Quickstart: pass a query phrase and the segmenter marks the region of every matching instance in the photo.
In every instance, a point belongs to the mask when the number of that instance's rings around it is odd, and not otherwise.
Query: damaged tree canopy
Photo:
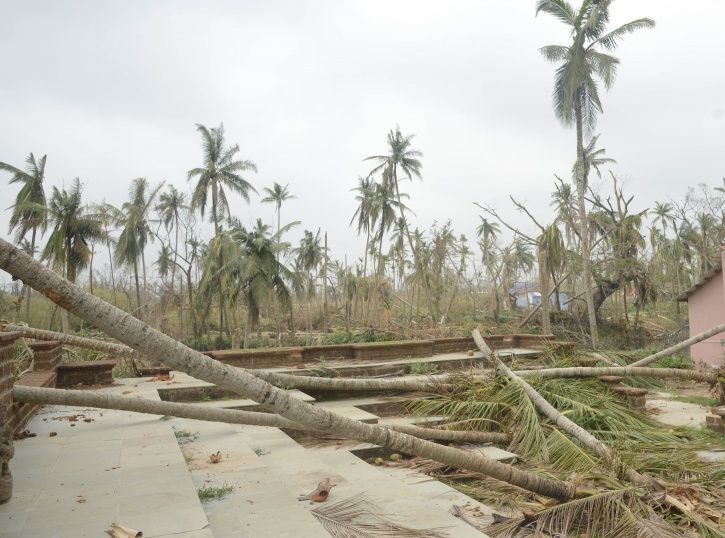
[[[428,457],[455,467],[477,471],[542,495],[559,499],[570,499],[574,494],[575,488],[567,482],[543,477],[465,450],[444,446],[385,428],[352,420],[297,400],[278,388],[248,372],[222,364],[191,349],[147,325],[131,315],[88,293],[48,269],[6,241],[0,239],[0,268],[42,293],[54,302],[146,356],[160,360],[198,379],[207,381],[250,398],[283,417],[310,428],[388,447],[398,451]]]

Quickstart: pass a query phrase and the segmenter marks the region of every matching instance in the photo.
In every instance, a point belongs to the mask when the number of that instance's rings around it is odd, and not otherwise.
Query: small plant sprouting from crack
[[[222,498],[231,492],[234,488],[230,485],[225,484],[222,486],[206,486],[196,490],[200,501],[203,503],[209,502],[213,500],[218,500]]]

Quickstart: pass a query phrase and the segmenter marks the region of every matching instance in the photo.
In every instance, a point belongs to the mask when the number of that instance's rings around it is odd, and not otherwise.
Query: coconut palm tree
[[[118,215],[118,210],[110,204],[104,202],[94,206],[92,210],[95,219],[98,220],[103,230],[104,239],[107,249],[109,259],[113,296],[114,306],[118,306],[117,299],[117,292],[113,256],[111,246],[113,242],[109,228],[110,225],[114,224]]]
[[[615,49],[625,35],[640,29],[653,28],[655,24],[652,19],[642,18],[631,21],[611,31],[607,30],[611,0],[584,0],[578,10],[574,8],[565,0],[538,0],[535,13],[544,12],[554,17],[569,27],[571,42],[567,45],[550,45],[542,48],[541,52],[546,60],[559,64],[556,72],[553,101],[555,113],[562,123],[568,126],[574,124],[576,128],[577,165],[576,170],[577,203],[579,215],[580,241],[588,316],[593,347],[598,347],[598,334],[591,282],[590,257],[590,242],[585,203],[587,169],[585,159],[584,130],[592,130],[596,123],[597,114],[603,111],[597,81],[602,81],[608,90],[613,84],[619,62],[618,58],[603,51],[610,52]]]
[[[415,250],[404,210],[407,208],[403,203],[399,183],[399,179],[421,179],[422,164],[420,158],[423,154],[419,151],[412,148],[412,141],[415,135],[403,135],[399,127],[388,132],[387,139],[387,154],[370,156],[365,159],[375,161],[377,165],[370,171],[369,178],[378,173],[382,173],[382,182],[384,190],[388,190],[388,184],[396,196],[397,204],[409,247],[414,256],[414,263],[420,267],[420,260],[415,258]],[[424,288],[431,318],[435,323],[437,316],[432,303],[430,284],[425,272],[418,267],[420,273],[423,277]]]
[[[54,187],[50,200],[47,206],[47,218],[51,228],[51,232],[41,257],[46,260],[70,282],[75,282],[80,271],[89,265],[91,254],[89,244],[93,241],[104,239],[103,229],[100,222],[87,210],[82,201],[82,187],[77,177],[68,190]],[[67,312],[62,310],[63,332],[69,331]]]
[[[145,256],[145,249],[147,245],[153,238],[149,224],[149,213],[156,196],[163,185],[163,182],[151,191],[146,178],[138,178],[133,180],[129,192],[129,200],[125,202],[120,210],[114,209],[115,223],[122,228],[115,250],[115,261],[132,269],[134,277],[138,316],[142,305],[139,278],[139,260],[142,267],[144,296],[146,292],[147,286]]]
[[[281,227],[281,207],[284,202],[290,199],[297,198],[288,191],[288,184],[283,186],[276,182],[274,182],[272,188],[264,187],[263,189],[267,195],[261,201],[264,203],[273,203],[275,206],[275,211],[277,215],[277,235],[278,241],[281,241],[280,235]],[[280,252],[277,248],[277,257],[279,257]]]
[[[250,191],[257,193],[254,188],[240,173],[249,171],[256,172],[258,167],[250,160],[234,160],[239,150],[239,145],[226,146],[223,124],[216,128],[209,129],[203,125],[197,123],[196,127],[202,138],[203,158],[203,166],[189,170],[187,174],[188,180],[197,179],[191,199],[191,207],[194,211],[198,208],[203,218],[206,209],[208,196],[211,195],[211,219],[215,228],[215,235],[220,233],[222,220],[229,214],[229,205],[225,189],[238,194],[248,202]]]
[[[26,170],[22,170],[6,163],[0,161],[0,170],[12,174],[10,183],[18,183],[22,185],[16,196],[16,200],[13,206],[9,224],[9,233],[15,232],[15,242],[19,244],[29,231],[31,232],[30,251],[32,256],[34,256],[36,244],[37,232],[45,233],[47,223],[47,216],[45,211],[46,199],[43,185],[46,161],[46,154],[37,161],[33,153],[30,153],[26,159]],[[29,322],[31,294],[31,290],[28,286],[25,307],[25,319]]]
[[[241,256],[231,261],[230,273],[236,284],[232,292],[232,301],[242,296],[247,306],[247,322],[245,326],[245,337],[244,348],[248,347],[249,334],[259,324],[260,307],[272,294],[283,308],[290,308],[291,304],[290,292],[287,283],[293,281],[295,277],[292,271],[279,262],[279,252],[284,246],[280,241],[280,234],[285,232],[288,227],[283,228],[274,234],[270,234],[270,227],[262,223],[258,218],[253,229],[247,231],[238,219],[230,219],[230,237],[240,246]]]
[[[667,225],[673,221],[673,206],[669,203],[655,202],[654,208],[652,210],[654,216],[653,220],[655,225],[658,221],[662,228],[662,237],[667,238]]]
[[[319,228],[315,234],[306,229],[298,247],[294,250],[295,256],[295,266],[300,277],[298,278],[300,282],[297,286],[299,291],[304,291],[307,299],[307,310],[308,340],[311,339],[311,330],[312,326],[311,313],[311,299],[316,293],[316,275],[323,258],[323,252],[321,244],[320,231]],[[306,285],[300,283],[304,280]],[[312,276],[314,271],[315,277]]]
[[[371,231],[374,226],[374,221],[373,217],[375,213],[374,202],[374,181],[368,177],[358,177],[358,186],[353,189],[358,194],[354,197],[358,205],[350,222],[350,226],[357,218],[357,230],[358,236],[364,229],[366,236],[363,266],[363,277],[367,277],[367,265]]]

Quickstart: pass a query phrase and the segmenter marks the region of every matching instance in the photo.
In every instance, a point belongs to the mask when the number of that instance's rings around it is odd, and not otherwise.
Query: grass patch
[[[438,372],[438,365],[434,363],[428,362],[419,362],[410,364],[409,370],[410,374],[417,375],[421,375],[430,374]]]
[[[188,430],[174,430],[174,433],[177,439],[184,439],[191,440],[195,439],[198,435],[198,432],[192,432]]]
[[[234,490],[233,486],[227,485],[226,484],[222,486],[206,486],[196,490],[200,501],[203,503],[209,502],[213,500],[217,500],[222,498]]]
[[[713,407],[718,405],[719,401],[718,399],[704,396],[690,395],[675,395],[671,398],[677,401],[699,405],[705,407]]]

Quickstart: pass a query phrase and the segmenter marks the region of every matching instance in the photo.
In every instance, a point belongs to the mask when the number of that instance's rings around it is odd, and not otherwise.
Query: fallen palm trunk
[[[379,426],[362,423],[303,402],[250,373],[221,363],[194,351],[129,314],[90,294],[64,279],[6,241],[0,239],[0,268],[47,296],[52,301],[148,357],[162,360],[169,365],[194,377],[217,385],[254,400],[266,408],[308,428],[387,447],[401,452],[428,457],[454,467],[476,471],[545,496],[563,500],[572,498],[575,492],[573,484],[540,476],[465,450],[444,446]]]
[[[55,341],[68,345],[102,352],[112,355],[127,357],[138,358],[139,354],[131,348],[125,345],[108,342],[96,339],[76,336],[68,334],[34,328],[28,326],[12,324],[4,324],[4,331],[20,332],[25,337],[33,338],[38,340]]]
[[[642,367],[656,361],[661,358],[672,355],[695,344],[722,332],[725,332],[725,324],[720,324],[707,331],[696,335],[675,345],[653,354],[646,357],[629,365],[631,367]]]
[[[77,406],[128,411],[156,415],[163,415],[198,420],[235,424],[272,427],[307,431],[311,429],[274,414],[211,407],[202,405],[135,398],[96,391],[57,389],[16,385],[13,389],[13,401],[41,405],[54,405]],[[449,441],[464,443],[509,443],[510,435],[505,433],[449,430],[418,427],[413,425],[397,425],[384,427],[423,439]]]
[[[581,367],[555,368],[535,370],[514,371],[513,373],[522,377],[561,378],[574,378],[608,376],[631,376],[642,377],[673,378],[696,381],[714,384],[718,381],[717,376],[712,373],[701,371],[670,368],[658,368],[623,366],[613,367]]]
[[[334,378],[305,376],[271,372],[260,370],[247,370],[252,374],[275,385],[303,390],[368,391],[405,391],[438,392],[453,389],[452,385],[445,383],[449,379],[448,375],[429,376],[425,379],[396,378],[392,379],[370,378]]]
[[[651,480],[634,469],[625,465],[608,446],[558,411],[530,385],[523,379],[510,370],[503,362],[498,361],[497,369],[520,386],[537,409],[555,425],[579,441],[585,446],[601,457],[610,467],[618,471],[622,468],[624,477],[633,482],[639,484],[647,485],[651,484]],[[477,341],[476,332],[480,338],[479,330],[473,330],[474,337]]]

